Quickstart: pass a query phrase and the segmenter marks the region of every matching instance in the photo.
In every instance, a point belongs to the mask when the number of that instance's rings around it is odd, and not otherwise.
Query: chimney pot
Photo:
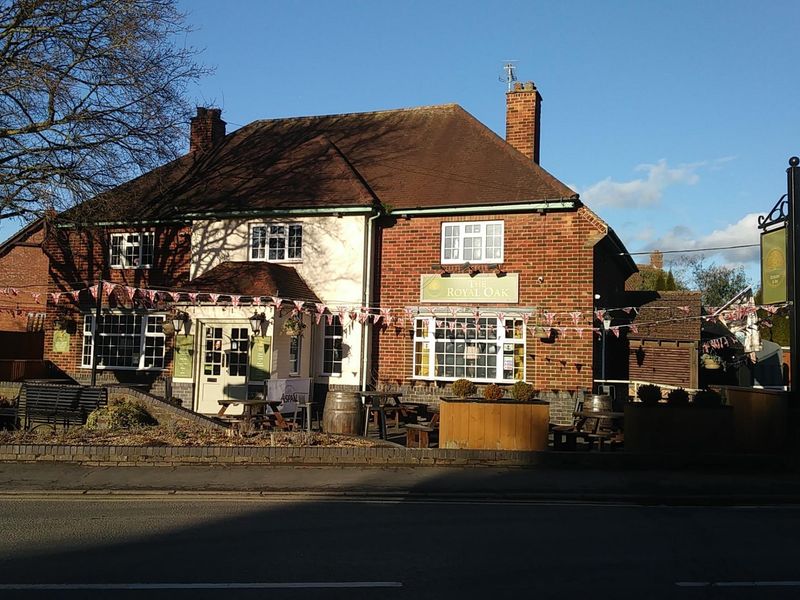
[[[506,142],[539,165],[540,129],[541,97],[533,82],[515,82],[513,90],[506,93]]]

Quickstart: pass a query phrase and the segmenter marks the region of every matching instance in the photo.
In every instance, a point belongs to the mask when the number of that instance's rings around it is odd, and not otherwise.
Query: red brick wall
[[[581,210],[560,213],[500,214],[463,217],[415,217],[409,220],[401,220],[381,230],[380,275],[377,284],[377,301],[396,310],[420,304],[420,274],[432,273],[431,264],[440,262],[440,238],[442,222],[504,220],[504,272],[519,273],[519,307],[536,307],[539,312],[560,312],[556,325],[573,326],[571,318],[563,313],[582,311],[581,326],[586,328],[581,339],[573,330],[549,344],[527,334],[526,380],[541,390],[559,390],[592,389],[592,367],[593,247],[586,239],[598,235],[599,225],[585,216]],[[404,328],[383,328],[375,335],[376,353],[373,363],[377,365],[377,384],[382,385],[408,385],[411,380],[413,361],[412,332],[407,324]],[[503,305],[479,304],[485,308]]]
[[[20,292],[17,296],[0,294],[0,331],[27,331],[41,325],[35,317],[31,318],[29,314],[45,313],[45,293],[47,289],[47,273],[48,263],[47,258],[40,246],[44,236],[43,227],[34,229],[30,234],[11,247],[4,255],[0,256],[0,288],[13,287]],[[42,293],[40,303],[36,303],[31,293]]]
[[[45,243],[45,249],[50,260],[48,292],[64,292],[96,284],[100,278],[108,282],[138,287],[168,288],[185,285],[188,281],[191,252],[191,229],[188,225],[142,229],[156,232],[154,263],[150,269],[110,269],[109,264],[109,242],[111,233],[136,230],[105,228],[89,231],[77,231],[70,229],[53,229]],[[88,292],[82,292],[77,303],[64,294],[56,306],[48,296],[45,335],[45,358],[51,360],[57,368],[78,379],[87,379],[90,370],[81,368],[83,314],[94,310],[95,305]],[[171,373],[171,337],[167,335],[166,368],[163,372],[111,371],[103,371],[103,381],[153,381]],[[52,347],[55,322],[58,316],[72,321],[70,353],[53,353]],[[103,307],[131,305],[122,296],[115,293],[112,298],[103,297]]]

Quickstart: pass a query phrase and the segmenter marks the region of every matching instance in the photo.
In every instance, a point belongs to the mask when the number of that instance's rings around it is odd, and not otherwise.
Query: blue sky
[[[543,96],[541,165],[580,193],[583,200],[613,227],[632,253],[658,247],[664,250],[757,243],[756,213],[768,211],[784,191],[788,156],[800,153],[800,119],[796,118],[800,87],[795,69],[800,2],[772,0],[762,3],[735,1],[606,2],[346,1],[307,1],[182,0],[190,22],[196,29],[186,42],[205,49],[202,59],[217,70],[189,92],[197,104],[221,106],[230,131],[255,119],[374,110],[456,102],[500,135],[504,134],[504,85],[499,80],[505,60],[517,60],[519,79],[534,81]],[[721,263],[743,263],[755,279],[758,248],[707,256]]]
[[[741,1],[695,2],[411,2],[184,1],[190,20],[198,29],[189,42],[205,48],[204,59],[217,69],[196,91],[198,103],[219,104],[231,128],[261,118],[375,110],[453,102],[460,104],[498,134],[504,135],[504,85],[498,80],[505,60],[517,60],[519,79],[534,81],[543,96],[541,165],[580,193],[585,202],[611,224],[631,252],[724,246],[757,242],[756,213],[768,211],[784,191],[788,156],[800,153],[800,119],[796,117],[800,86],[793,68],[800,3],[775,1],[756,4]],[[706,255],[718,263],[743,264],[755,279],[758,248]]]

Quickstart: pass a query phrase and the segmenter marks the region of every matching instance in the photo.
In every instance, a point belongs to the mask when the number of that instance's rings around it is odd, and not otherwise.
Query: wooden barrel
[[[610,395],[602,394],[595,394],[590,397],[589,401],[585,404],[584,409],[585,410],[596,412],[601,411],[612,411],[612,400]]]
[[[351,435],[363,435],[364,417],[363,406],[359,395],[353,392],[339,391],[328,391],[323,412],[323,421],[322,428],[325,433],[331,433]]]

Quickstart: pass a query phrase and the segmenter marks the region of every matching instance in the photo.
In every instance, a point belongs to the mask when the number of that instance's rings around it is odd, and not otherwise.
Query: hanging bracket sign
[[[761,279],[763,295],[763,304],[778,304],[787,302],[787,266],[786,255],[787,249],[786,226],[761,234]]]

